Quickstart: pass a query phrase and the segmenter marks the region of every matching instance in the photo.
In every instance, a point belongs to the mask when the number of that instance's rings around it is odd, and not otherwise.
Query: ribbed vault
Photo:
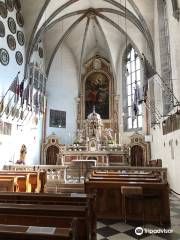
[[[35,4],[34,0],[26,0],[22,0],[22,6],[25,12],[25,22],[31,22],[26,29],[27,52],[26,59],[26,67],[30,63],[33,52],[39,40],[43,40],[45,52],[45,59],[46,73],[48,74],[57,51],[64,43],[70,49],[76,62],[77,68],[80,74],[82,70],[82,65],[87,59],[95,54],[99,54],[111,61],[114,73],[117,72],[118,61],[120,52],[126,48],[127,42],[130,42],[139,53],[139,54],[144,53],[152,64],[154,64],[153,27],[153,18],[154,0],[148,1],[130,0],[60,0],[38,0]]]

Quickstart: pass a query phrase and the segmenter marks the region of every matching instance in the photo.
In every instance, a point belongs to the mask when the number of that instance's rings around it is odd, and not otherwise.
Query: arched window
[[[141,90],[141,66],[140,59],[137,53],[132,47],[133,46],[129,46],[126,51],[125,60],[125,72],[124,70],[125,80],[123,85],[124,91],[124,102],[125,100],[124,107],[124,122],[125,130],[129,130],[138,129],[142,128],[142,105],[139,105],[139,94]],[[137,90],[138,92],[138,98],[137,95]]]

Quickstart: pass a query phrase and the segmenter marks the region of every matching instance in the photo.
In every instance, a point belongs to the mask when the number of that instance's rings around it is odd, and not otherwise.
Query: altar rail
[[[61,182],[65,182],[67,177],[66,176],[66,172],[67,166],[57,165],[31,165],[33,166],[27,165],[22,165],[17,164],[13,165],[4,165],[3,169],[5,170],[22,171],[39,171],[43,170],[47,172],[47,179],[50,180],[59,180]]]
[[[30,166],[26,165],[5,165],[3,170],[12,170],[21,171],[23,170],[28,171],[32,171],[43,170],[47,171],[47,179],[50,180],[57,180],[62,183],[67,181],[67,169],[69,169],[69,167],[68,166],[56,165],[34,165]],[[148,173],[146,174],[154,173],[158,174],[160,176],[162,183],[167,183],[167,168],[157,167],[140,167],[122,166],[93,166],[89,168],[89,172],[94,171],[92,170],[103,171],[117,171],[120,173],[126,174],[135,173]],[[73,180],[73,175],[72,178]]]
[[[113,171],[124,174],[142,174],[142,173],[147,174],[153,173],[154,174],[158,174],[161,179],[162,183],[167,183],[167,168],[157,167],[140,167],[122,166],[92,166],[90,169],[90,171],[95,171],[93,170],[100,171]]]

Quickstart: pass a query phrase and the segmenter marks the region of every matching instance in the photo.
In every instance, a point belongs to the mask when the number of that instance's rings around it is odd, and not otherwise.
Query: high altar
[[[125,146],[121,146],[117,141],[116,137],[116,133],[114,133],[112,129],[108,128],[104,128],[103,122],[100,115],[96,111],[94,106],[93,108],[93,112],[89,114],[83,128],[77,130],[77,136],[75,140],[73,145],[62,145],[60,144],[56,135],[51,135],[48,142],[44,147],[44,160],[47,162],[42,162],[42,164],[48,164],[46,159],[48,146],[54,146],[60,150],[57,153],[57,160],[53,164],[62,165],[69,165],[75,160],[95,160],[95,165],[99,166],[120,165],[127,165],[129,156],[129,149]]]
[[[47,143],[43,145],[43,154],[41,164],[55,164],[66,165],[71,164],[71,160],[95,160],[97,165],[103,166],[104,165],[127,165],[129,158],[129,150],[127,146],[120,144],[120,136],[118,122],[119,99],[115,92],[115,85],[111,65],[107,60],[99,56],[95,56],[84,64],[84,73],[81,78],[80,88],[80,95],[77,99],[77,131],[76,138],[73,145],[68,145],[64,146],[59,143],[57,136],[50,136]],[[56,151],[52,153],[47,154],[48,148],[51,145],[56,146]],[[55,154],[57,157],[55,160]],[[54,156],[52,160],[52,155]]]

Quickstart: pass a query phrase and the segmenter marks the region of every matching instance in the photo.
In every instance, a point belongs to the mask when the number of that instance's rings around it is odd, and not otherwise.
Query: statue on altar
[[[85,131],[82,129],[78,129],[77,132],[77,136],[74,142],[78,144],[82,144],[84,141],[83,132]]]
[[[93,106],[93,112],[88,115],[83,127],[82,128],[77,130],[77,136],[74,142],[75,144],[79,144],[81,146],[85,146],[88,151],[99,151],[106,146],[109,146],[110,142],[112,144],[116,143],[116,133],[114,133],[113,129],[109,128],[104,128],[103,120],[102,119],[100,115],[100,114],[97,113],[96,110],[95,106]]]
[[[21,147],[20,151],[20,155],[19,160],[15,163],[20,164],[25,164],[25,160],[27,152],[27,149],[25,144],[24,143]]]

